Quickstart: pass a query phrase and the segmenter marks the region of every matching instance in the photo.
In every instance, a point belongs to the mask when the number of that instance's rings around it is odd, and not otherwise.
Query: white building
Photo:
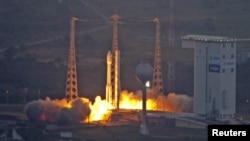
[[[243,63],[247,61],[250,57],[250,51],[249,50],[246,50],[238,52],[237,59],[237,63]]]
[[[235,112],[236,108],[236,40],[227,37],[223,37],[200,35],[187,35],[182,37],[182,48],[194,48],[194,114],[208,118],[214,118],[218,120],[226,120],[234,117]]]

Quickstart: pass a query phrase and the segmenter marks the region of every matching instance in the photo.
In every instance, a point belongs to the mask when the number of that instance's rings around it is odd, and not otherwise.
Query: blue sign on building
[[[209,64],[209,72],[220,73],[220,65],[216,64]]]

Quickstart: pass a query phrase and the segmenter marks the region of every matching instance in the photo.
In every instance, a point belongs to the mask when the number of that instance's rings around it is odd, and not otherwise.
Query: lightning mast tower
[[[113,23],[113,32],[112,49],[112,55],[111,72],[111,84],[112,90],[111,94],[112,99],[111,103],[115,109],[119,109],[119,103],[120,85],[120,52],[118,46],[118,25],[120,17],[118,14],[115,14],[111,16],[111,19]]]
[[[66,82],[65,99],[66,97],[67,102],[69,102],[77,98],[78,96],[78,84],[77,79],[76,62],[75,44],[75,22],[79,19],[75,17],[72,17],[70,24],[70,44],[69,51],[68,62],[68,66]]]
[[[156,18],[153,20],[156,24],[156,42],[155,47],[154,64],[153,81],[152,86],[153,84],[153,89],[156,91],[157,95],[163,95],[163,88],[162,73],[161,58],[161,54],[160,37],[160,22],[159,18]]]
[[[174,42],[175,42],[175,38],[174,23],[174,3],[173,1],[175,0],[170,0],[170,16],[169,23],[170,21],[169,26],[169,37],[168,48],[169,46],[167,54],[168,58],[168,71],[167,80],[168,78],[167,83],[167,89],[168,93],[174,92],[175,88],[175,67],[173,59],[173,49],[175,45]]]

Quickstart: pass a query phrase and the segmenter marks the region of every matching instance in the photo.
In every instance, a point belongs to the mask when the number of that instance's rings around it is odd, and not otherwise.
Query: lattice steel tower
[[[174,22],[174,3],[173,1],[175,0],[170,0],[170,10],[169,14],[170,12],[169,27],[169,34],[168,49],[167,53],[168,61],[168,67],[167,84],[167,89],[168,93],[173,92],[174,92],[175,88],[175,67],[173,57],[173,53],[174,55],[173,49],[175,45],[175,39]]]
[[[118,46],[118,25],[120,17],[118,14],[115,14],[110,17],[113,23],[113,32],[112,49],[112,55],[111,72],[111,84],[112,90],[111,95],[112,99],[111,102],[113,106],[115,109],[119,109],[119,103],[120,85],[120,52]]]
[[[68,66],[66,82],[65,98],[67,99],[67,102],[69,102],[77,98],[78,96],[78,85],[77,78],[76,61],[75,43],[75,23],[78,19],[76,17],[72,17],[70,24],[70,44],[69,51],[68,62]]]
[[[163,88],[162,71],[161,60],[162,62],[161,57],[161,53],[160,36],[160,22],[159,18],[156,18],[153,20],[156,24],[156,40],[155,49],[154,60],[154,64],[153,81],[153,88],[157,93],[158,94],[162,95],[164,92]]]

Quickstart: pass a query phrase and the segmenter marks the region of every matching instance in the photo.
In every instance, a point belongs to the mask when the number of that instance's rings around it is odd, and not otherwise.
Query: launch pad
[[[118,44],[118,25],[121,18],[118,14],[115,14],[110,17],[113,27],[112,50],[107,52],[106,61],[107,65],[106,86],[105,100],[99,100],[99,110],[90,108],[94,108],[94,104],[92,105],[88,105],[90,109],[94,112],[103,109],[101,108],[106,108],[106,112],[102,113],[104,117],[101,117],[97,120],[90,119],[87,117],[88,123],[95,121],[104,121],[110,124],[115,123],[119,123],[122,121],[126,121],[134,123],[139,123],[144,122],[143,117],[147,116],[149,124],[160,125],[174,125],[172,118],[165,117],[166,115],[161,112],[157,111],[152,111],[146,115],[141,113],[148,109],[141,110],[144,106],[146,102],[147,98],[145,96],[143,101],[142,96],[145,94],[140,95],[140,100],[136,99],[137,102],[144,101],[144,105],[140,104],[139,110],[135,110],[127,108],[121,107],[121,97],[122,97],[120,77],[120,52]],[[70,26],[71,31],[70,34],[70,42],[68,63],[67,78],[66,83],[65,98],[68,103],[73,103],[76,99],[80,99],[78,92],[77,72],[76,63],[75,40],[75,22],[80,21],[84,21],[74,17],[71,19]],[[154,62],[154,66],[152,75],[149,81],[152,81],[152,89],[155,94],[155,99],[151,99],[154,106],[165,106],[166,105],[157,103],[157,101],[162,101],[166,100],[163,90],[162,73],[161,63],[160,32],[160,18],[155,18],[146,22],[154,22],[156,25],[155,49]],[[160,110],[166,110],[165,107]],[[173,79],[174,79],[174,77],[170,77]],[[68,107],[72,108],[71,106]]]
[[[121,17],[116,13],[110,17],[112,23],[113,29],[112,43],[112,47],[111,51],[108,51],[106,59],[107,67],[106,83],[105,90],[106,88],[105,97],[106,101],[114,108],[111,109],[119,109],[120,105],[119,101],[120,101],[121,90],[120,73],[120,52],[118,44],[118,25],[120,22]],[[78,21],[87,21],[89,20],[84,20],[76,18],[77,17],[72,17],[70,24],[70,42],[68,62],[67,78],[66,83],[65,97],[68,102],[77,98],[78,98],[78,87],[77,72],[75,44],[75,23]],[[152,82],[153,80],[152,86],[157,94],[162,95],[163,93],[162,71],[161,64],[160,34],[160,18],[155,18],[150,20],[140,22],[151,22],[156,24],[156,38],[154,62],[154,74],[152,74]]]

